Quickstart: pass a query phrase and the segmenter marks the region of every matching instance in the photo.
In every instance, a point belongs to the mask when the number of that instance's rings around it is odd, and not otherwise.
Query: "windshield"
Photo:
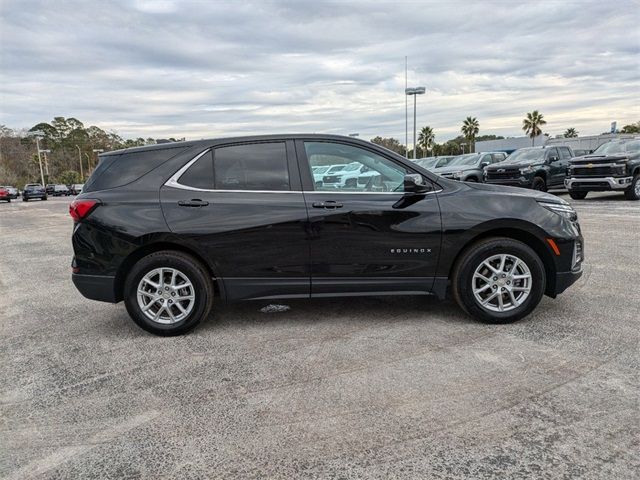
[[[529,163],[537,161],[543,161],[545,156],[545,149],[521,149],[514,152],[507,158],[507,162],[512,163]]]
[[[424,168],[430,168],[434,166],[438,159],[434,159],[426,158],[424,159],[420,159],[416,161],[416,163]]]
[[[447,166],[457,166],[474,165],[478,162],[480,158],[480,154],[466,154],[453,158]]]
[[[314,167],[313,172],[317,174],[322,174],[326,172],[330,168],[327,166],[323,167]]]
[[[628,152],[633,153],[640,152],[640,141],[620,142],[612,141],[604,144],[599,147],[594,151],[593,155],[604,155],[619,154]]]
[[[335,165],[330,167],[327,173],[334,173],[343,169],[344,167],[344,165]]]

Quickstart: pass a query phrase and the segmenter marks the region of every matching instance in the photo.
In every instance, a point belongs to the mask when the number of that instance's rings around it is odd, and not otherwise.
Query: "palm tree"
[[[564,133],[564,137],[567,138],[574,138],[578,137],[578,133],[580,133],[574,128],[568,128]]]
[[[433,130],[430,126],[424,126],[420,131],[418,139],[418,143],[424,152],[428,152],[428,151],[433,149],[435,136]]]
[[[467,117],[464,121],[462,126],[461,131],[464,136],[468,141],[470,145],[470,153],[473,145],[473,149],[475,152],[475,138],[479,132],[479,124],[478,120],[474,117]]]
[[[536,110],[535,111],[526,114],[526,118],[523,120],[523,124],[522,128],[532,140],[532,146],[534,145],[535,137],[536,137],[542,134],[542,130],[539,127],[548,123],[543,119],[543,115]]]

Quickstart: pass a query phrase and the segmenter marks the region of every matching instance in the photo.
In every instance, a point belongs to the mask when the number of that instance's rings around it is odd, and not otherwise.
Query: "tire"
[[[627,200],[631,200],[635,201],[640,200],[640,173],[636,173],[632,180],[631,185],[625,192],[625,197]]]
[[[452,290],[454,299],[467,314],[483,323],[502,324],[516,321],[528,315],[540,302],[546,287],[546,278],[544,265],[536,253],[527,245],[519,241],[502,237],[494,237],[483,240],[468,247],[459,257],[453,270],[452,279]],[[503,278],[501,273],[489,278],[489,282],[474,278],[477,269],[484,273],[483,262],[488,259],[495,258],[493,266],[499,266],[502,254],[506,256],[505,271],[513,267],[512,258],[517,258],[520,262],[516,268],[516,274],[525,275],[528,269],[529,279],[511,279],[511,271]],[[490,287],[478,294],[487,298],[500,289],[530,287],[529,292],[513,291],[515,305],[509,298],[509,292],[500,293],[489,301],[488,307],[482,306],[473,291],[475,285],[480,290],[489,283]],[[500,306],[498,297],[503,298],[504,311],[491,310],[494,304],[496,309]],[[493,289],[493,281],[496,277],[501,285]]]
[[[540,191],[545,192],[547,191],[547,186],[545,180],[541,177],[537,176],[533,178],[532,189],[536,190]]]
[[[589,192],[583,191],[569,191],[569,194],[572,199],[579,200],[585,199],[588,193]]]
[[[471,177],[464,181],[470,182],[477,183],[478,183],[478,181],[475,177]]]
[[[126,309],[134,322],[143,329],[156,335],[167,336],[181,335],[195,328],[209,313],[212,307],[214,292],[213,283],[207,269],[194,258],[181,252],[167,250],[151,254],[138,261],[131,269],[127,276],[124,286],[124,297]],[[141,281],[149,274],[156,286],[159,282],[160,269],[167,269],[163,275],[166,282],[171,278],[171,270],[178,271],[175,290],[168,286],[162,292],[163,296],[158,296],[150,284]],[[186,299],[181,302],[182,312],[177,308],[179,302],[172,299],[187,294],[193,294],[193,300]],[[149,318],[142,308],[141,304],[150,305],[149,315],[159,314],[159,321]],[[180,288],[180,284],[185,285],[185,280],[191,283],[191,290],[187,287]],[[138,293],[139,286],[148,293],[143,296]],[[175,321],[171,320],[170,315],[177,317],[184,316]],[[176,297],[168,296],[172,293],[176,293]]]
[[[357,179],[353,178],[351,179],[347,179],[345,183],[345,187],[348,188],[353,188],[357,187]]]
[[[23,196],[23,201],[26,202],[28,202],[28,198],[24,197]]]

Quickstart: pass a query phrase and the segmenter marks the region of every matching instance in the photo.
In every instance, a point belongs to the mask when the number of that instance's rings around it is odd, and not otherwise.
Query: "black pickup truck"
[[[572,199],[584,199],[590,191],[623,191],[627,200],[640,200],[640,139],[632,139],[630,140],[616,140],[608,142],[602,145],[592,154],[574,158],[570,162],[565,185]]]

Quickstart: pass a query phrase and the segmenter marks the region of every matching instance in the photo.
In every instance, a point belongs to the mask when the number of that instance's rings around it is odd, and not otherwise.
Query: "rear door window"
[[[291,191],[285,142],[262,142],[264,143],[246,144],[221,147],[215,149],[213,158],[214,170],[214,188],[220,190]]]
[[[560,158],[563,159],[570,159],[572,156],[570,151],[568,147],[558,147],[559,152],[560,154]]]
[[[203,155],[179,178],[178,182],[179,184],[200,189],[214,189],[214,177],[212,155],[212,151],[208,151]]]

